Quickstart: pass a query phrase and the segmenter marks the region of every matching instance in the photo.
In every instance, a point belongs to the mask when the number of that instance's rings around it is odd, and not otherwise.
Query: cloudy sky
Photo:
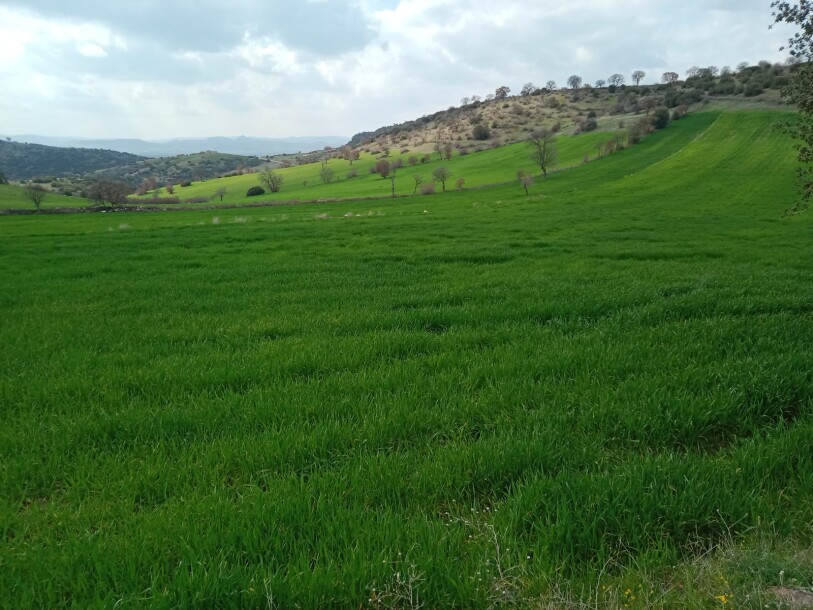
[[[664,70],[684,74],[689,67],[783,60],[787,55],[778,49],[792,32],[784,27],[771,30],[771,0],[408,0],[0,0],[0,133],[107,138],[133,137],[151,139],[202,136],[264,136],[347,135],[410,119],[460,103],[462,96],[484,95],[505,84],[517,93],[524,83],[564,82],[573,73],[592,83],[617,71],[627,76],[638,68],[648,73],[645,82],[657,82]]]

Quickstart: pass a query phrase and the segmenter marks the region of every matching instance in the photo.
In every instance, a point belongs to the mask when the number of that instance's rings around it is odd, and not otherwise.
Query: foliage
[[[668,109],[662,107],[656,109],[653,114],[654,122],[653,124],[655,129],[663,129],[669,124],[670,120],[670,113]]]
[[[253,186],[247,190],[246,195],[247,197],[251,197],[258,196],[265,194],[265,190],[260,186]]]
[[[795,213],[808,208],[813,197],[813,4],[808,0],[801,0],[797,2],[775,1],[770,5],[774,10],[775,23],[784,22],[800,27],[789,41],[790,54],[795,60],[803,62],[791,76],[788,84],[783,90],[783,94],[789,103],[794,104],[798,109],[798,119],[795,123],[786,125],[786,129],[797,141],[797,147],[799,166],[797,170],[797,182],[799,189],[799,198],[793,207],[787,213]]]
[[[442,186],[442,189],[445,193],[446,187],[446,181],[451,177],[451,173],[449,169],[445,166],[439,166],[433,170],[432,175],[434,182],[441,182]]]
[[[47,192],[40,184],[29,184],[24,187],[24,191],[26,198],[30,200],[38,211],[41,209],[41,205],[46,196]]]
[[[474,126],[472,134],[473,139],[481,141],[487,140],[491,137],[491,133],[489,129],[486,125],[482,124],[478,124]]]
[[[27,180],[40,176],[54,176],[58,177],[83,174],[101,169],[120,166],[144,160],[145,157],[108,150],[75,148],[65,148],[14,142],[0,139],[0,164],[8,178],[18,180]]]

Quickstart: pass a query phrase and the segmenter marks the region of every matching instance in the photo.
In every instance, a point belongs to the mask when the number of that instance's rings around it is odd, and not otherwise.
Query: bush
[[[595,118],[588,118],[580,123],[579,131],[584,132],[588,132],[596,130],[598,126]]]
[[[662,107],[656,109],[653,114],[654,122],[654,129],[662,129],[666,127],[670,121],[670,114],[667,108]]]
[[[744,92],[745,97],[752,97],[758,95],[762,93],[764,89],[764,83],[758,80],[751,80],[745,87]]]
[[[472,135],[475,140],[480,140],[480,141],[489,139],[491,135],[489,128],[485,125],[481,124],[477,124],[473,129]]]
[[[425,183],[427,184],[423,184],[420,188],[420,191],[422,195],[430,195],[435,193],[435,187],[433,183]]]
[[[265,190],[262,187],[258,186],[254,186],[249,189],[246,193],[247,198],[248,197],[257,196],[265,194]]]
[[[587,118],[593,119],[597,118],[597,114],[595,110],[590,110],[587,115]]]
[[[180,183],[181,188],[182,187],[188,187],[192,185],[192,182],[189,180],[185,180]]]

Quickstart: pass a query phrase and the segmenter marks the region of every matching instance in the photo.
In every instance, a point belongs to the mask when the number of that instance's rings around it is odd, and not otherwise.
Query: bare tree
[[[697,76],[700,70],[701,69],[697,66],[691,66],[686,72],[687,77],[692,77]]]
[[[552,80],[550,80],[546,82],[545,88],[550,92],[556,91],[557,87],[556,82]]]
[[[270,192],[276,193],[280,191],[283,181],[283,177],[270,168],[259,173],[259,179],[260,183],[266,186]]]
[[[416,194],[418,189],[419,185],[423,183],[423,178],[420,174],[415,174],[414,173],[413,178],[415,185],[413,194]]]
[[[740,62],[736,67],[737,74],[742,72],[749,67],[749,63],[747,62]]]
[[[640,106],[645,110],[647,115],[658,105],[658,100],[653,96],[643,96],[639,101]]]
[[[494,95],[495,99],[503,99],[507,98],[510,93],[511,89],[505,85],[498,87],[495,91]]]
[[[90,188],[90,198],[100,204],[120,205],[127,203],[127,197],[131,190],[127,185],[120,182],[112,181],[98,181]]]
[[[391,184],[391,195],[394,199],[395,195],[395,185],[397,170],[403,165],[396,165],[396,163],[393,163],[390,169],[389,177]]]
[[[624,76],[618,73],[616,73],[609,76],[608,79],[609,85],[617,87],[624,84]]]
[[[40,184],[28,184],[24,189],[24,193],[27,199],[33,203],[37,211],[40,211],[42,202],[45,198],[47,192]]]
[[[595,84],[596,88],[603,88],[606,83],[607,82],[603,79],[598,79]]]
[[[555,138],[555,134],[548,130],[534,131],[526,141],[531,150],[530,157],[533,162],[540,167],[545,177],[547,176],[547,169],[556,161],[557,155],[557,150]]]
[[[221,203],[226,193],[226,188],[224,187],[219,187],[215,192],[213,196],[215,197],[219,197],[220,201]]]
[[[637,70],[633,72],[631,76],[635,86],[638,86],[642,80],[643,80],[646,75],[647,74],[643,71],[641,70]]]
[[[665,84],[671,84],[677,82],[680,76],[675,72],[669,71],[662,74],[661,82]]]
[[[443,158],[449,161],[452,157],[453,152],[453,148],[451,144],[447,143],[443,146],[442,152]]]
[[[581,77],[577,75],[573,75],[568,78],[567,83],[570,88],[574,90],[578,90],[581,86],[583,81]]]
[[[445,186],[446,182],[451,176],[450,171],[444,166],[439,166],[433,171],[432,176],[435,182],[441,182],[442,186],[442,189],[445,193]]]
[[[166,190],[169,195],[173,195],[175,191],[175,185],[171,182],[166,184]]]
[[[529,189],[533,184],[533,177],[529,175],[522,174],[519,178],[520,183],[524,189],[526,196],[529,195]]]
[[[527,82],[529,83],[524,84],[521,90],[520,95],[524,97],[530,96],[534,92],[536,88],[532,82]]]

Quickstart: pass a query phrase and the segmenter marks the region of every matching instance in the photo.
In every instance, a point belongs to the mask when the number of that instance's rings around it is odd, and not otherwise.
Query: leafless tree
[[[555,134],[548,130],[540,130],[532,133],[530,137],[526,140],[531,150],[530,157],[533,162],[540,167],[546,178],[548,168],[556,161],[557,155],[557,150]]]
[[[525,97],[529,96],[535,91],[536,87],[531,82],[527,82],[529,83],[524,84],[521,90],[520,94]]]
[[[605,86],[606,82],[604,79],[598,79],[595,84],[596,88],[602,88]]]
[[[505,99],[510,93],[511,89],[504,85],[499,87],[495,91],[494,95],[495,99]]]
[[[608,82],[610,86],[614,86],[616,87],[621,86],[624,82],[624,76],[618,73],[614,73],[608,77]]]
[[[224,197],[226,193],[226,188],[224,187],[219,187],[215,192],[213,196],[215,197],[219,197],[220,202],[222,202]]]
[[[643,71],[641,70],[637,70],[632,73],[632,79],[636,87],[637,86],[638,86],[642,80],[643,80],[646,75],[647,74]]]
[[[550,80],[546,82],[545,88],[550,92],[556,91],[557,87],[556,82],[552,80]]]
[[[581,77],[577,75],[573,75],[568,78],[567,83],[570,88],[574,90],[578,90],[581,86],[583,81]]]
[[[675,72],[669,71],[662,74],[661,82],[665,84],[671,84],[677,82],[680,76]]]
[[[520,183],[524,189],[526,196],[529,195],[529,189],[533,184],[533,177],[529,175],[524,175],[519,177]]]
[[[260,183],[266,186],[270,192],[276,193],[280,191],[283,181],[283,176],[277,173],[273,170],[269,168],[259,173],[259,179]]]

